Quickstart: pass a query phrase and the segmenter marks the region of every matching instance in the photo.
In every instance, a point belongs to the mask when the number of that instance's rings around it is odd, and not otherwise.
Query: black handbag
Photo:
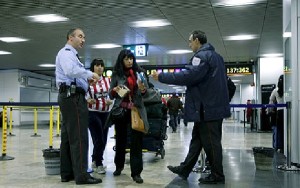
[[[119,122],[123,120],[124,117],[127,110],[127,109],[120,107],[118,107],[111,110],[111,118],[113,123]]]

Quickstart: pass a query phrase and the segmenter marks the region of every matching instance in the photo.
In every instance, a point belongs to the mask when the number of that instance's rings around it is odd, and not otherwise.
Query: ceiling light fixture
[[[16,37],[0,37],[0,41],[2,41],[8,43],[21,42],[28,41],[28,39]]]
[[[92,45],[92,48],[101,49],[108,49],[121,47],[121,45],[114,44],[108,43],[104,43],[106,44],[100,44]]]
[[[136,62],[139,63],[144,63],[149,62],[149,60],[141,59],[136,59]]]
[[[255,4],[266,2],[266,0],[223,0],[223,1],[216,3],[213,4],[213,6],[241,6]]]
[[[292,36],[292,33],[290,32],[284,32],[283,35],[284,38],[288,38]]]
[[[60,22],[64,22],[69,20],[68,18],[55,14],[43,14],[41,15],[37,15],[29,16],[27,17],[31,20],[29,21],[43,23]]]
[[[171,50],[166,53],[171,54],[181,54],[192,53],[192,51],[190,50],[182,50],[178,49],[180,50]]]
[[[171,25],[171,23],[165,19],[159,19],[157,20],[152,20],[138,21],[132,22],[130,25],[133,27],[160,27],[164,26]]]
[[[0,51],[0,55],[4,55],[13,54],[10,52],[4,51]]]
[[[232,36],[224,37],[225,40],[250,40],[255,39],[258,37],[255,35],[234,35],[236,36]]]
[[[269,54],[262,54],[261,57],[266,57],[270,58],[275,57],[281,57],[284,55],[280,53],[271,53]]]
[[[41,64],[38,66],[43,67],[56,67],[56,65],[54,64]]]

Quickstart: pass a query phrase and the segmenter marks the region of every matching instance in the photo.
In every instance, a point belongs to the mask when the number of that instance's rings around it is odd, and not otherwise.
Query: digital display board
[[[226,67],[227,74],[231,75],[236,74],[251,74],[253,73],[252,68],[252,64],[232,64],[234,65],[230,64],[231,65],[225,64],[225,69]]]

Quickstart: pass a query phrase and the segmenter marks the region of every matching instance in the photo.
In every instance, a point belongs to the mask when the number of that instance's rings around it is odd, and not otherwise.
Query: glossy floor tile
[[[249,131],[249,125],[247,125],[245,131],[242,124],[229,121],[225,121],[223,128],[223,162],[226,181],[224,185],[205,185],[197,183],[202,173],[192,172],[186,182],[175,174],[171,173],[167,168],[168,165],[178,165],[184,158],[187,153],[193,124],[191,123],[185,128],[182,122],[177,133],[171,133],[170,129],[167,130],[168,139],[164,141],[165,156],[163,160],[160,155],[156,156],[155,152],[144,152],[143,156],[144,164],[144,170],[141,175],[144,180],[144,184],[137,184],[130,178],[129,154],[126,155],[126,163],[125,168],[120,176],[114,177],[112,174],[115,169],[113,162],[114,154],[114,149],[113,128],[110,129],[108,142],[104,157],[104,163],[107,167],[107,172],[104,176],[93,173],[94,176],[102,178],[103,183],[95,185],[75,185],[74,181],[66,183],[60,183],[60,175],[46,175],[45,170],[44,159],[42,155],[42,149],[49,148],[49,131],[47,126],[39,126],[38,131],[39,137],[32,137],[33,133],[33,127],[29,126],[23,127],[14,127],[13,132],[14,136],[7,136],[7,155],[15,158],[12,160],[0,161],[0,187],[51,187],[55,188],[64,187],[103,187],[112,188],[123,187],[127,188],[134,187],[167,187],[171,188],[188,187],[225,187],[242,188],[271,187],[275,188],[284,187],[288,188],[293,187],[300,187],[300,172],[288,172],[276,169],[277,165],[285,163],[285,157],[279,153],[275,153],[273,160],[274,166],[273,170],[266,171],[256,170],[252,147],[260,146],[263,147],[271,147],[272,141],[272,133],[258,133]],[[53,136],[53,147],[58,149],[60,141],[60,137]]]

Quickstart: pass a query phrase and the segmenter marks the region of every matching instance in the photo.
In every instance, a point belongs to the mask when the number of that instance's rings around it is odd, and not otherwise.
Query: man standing
[[[199,179],[200,183],[214,184],[217,183],[225,183],[225,177],[223,172],[222,157],[222,147],[221,142],[223,118],[230,117],[230,110],[226,76],[223,58],[217,53],[212,45],[207,42],[207,38],[204,32],[198,30],[192,32],[189,38],[189,46],[195,54],[191,59],[189,64],[186,68],[186,70],[178,73],[153,73],[152,75],[154,79],[167,84],[173,84],[187,86],[185,104],[185,115],[184,117],[186,121],[193,121],[194,125],[192,133],[192,137],[189,148],[189,151],[184,161],[178,166],[168,166],[169,170],[177,174],[183,179],[187,179],[198,159],[200,152],[203,147],[207,155],[208,160],[212,166],[210,175],[204,178]]]
[[[88,157],[88,113],[87,102],[85,98],[85,93],[87,92],[89,85],[88,81],[92,84],[99,80],[99,76],[97,74],[85,69],[83,64],[80,61],[78,57],[77,51],[83,47],[85,40],[85,36],[83,32],[79,27],[71,30],[67,33],[67,43],[58,53],[56,57],[56,68],[55,72],[56,76],[56,83],[59,88],[58,103],[61,110],[63,121],[61,129],[61,143],[60,150],[61,154],[60,158],[61,162],[61,181],[66,182],[75,179],[76,184],[95,184],[100,183],[103,181],[92,177],[87,173]]]
[[[178,126],[178,121],[179,109],[182,109],[182,103],[178,97],[177,98],[176,93],[173,93],[171,98],[167,101],[167,105],[169,112],[170,119],[169,124],[172,128],[172,132],[175,134]]]

